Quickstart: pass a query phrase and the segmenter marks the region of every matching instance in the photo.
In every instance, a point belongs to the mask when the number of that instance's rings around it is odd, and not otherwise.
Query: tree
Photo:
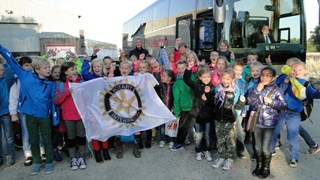
[[[311,33],[310,39],[310,42],[316,47],[317,51],[320,51],[320,25],[319,25],[315,27],[314,31],[309,32]]]

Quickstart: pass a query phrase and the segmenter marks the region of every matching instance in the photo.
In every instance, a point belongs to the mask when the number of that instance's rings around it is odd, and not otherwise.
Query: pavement
[[[124,145],[124,152],[123,159],[117,159],[114,152],[111,151],[112,160],[105,162],[101,164],[97,164],[92,156],[87,157],[88,167],[84,170],[71,171],[68,158],[63,154],[63,162],[54,162],[54,172],[50,174],[45,174],[43,170],[37,175],[30,175],[31,167],[25,167],[23,163],[24,162],[22,150],[17,150],[16,155],[16,162],[13,166],[7,167],[3,164],[0,168],[0,180],[42,179],[69,180],[95,179],[118,180],[150,180],[160,180],[164,179],[169,180],[203,180],[212,179],[219,180],[230,179],[245,180],[258,178],[252,176],[251,173],[255,166],[255,162],[250,160],[248,152],[252,152],[251,145],[247,146],[246,159],[236,159],[233,170],[225,171],[221,169],[215,169],[211,167],[212,163],[205,160],[199,161],[195,160],[195,153],[193,144],[187,146],[181,151],[173,152],[168,149],[168,144],[163,148],[159,148],[158,143],[153,141],[152,149],[142,149],[142,157],[138,159],[134,158],[132,151],[132,146],[128,145]],[[304,141],[300,138],[300,159],[297,168],[292,168],[288,165],[289,161],[289,146],[286,140],[286,129],[282,131],[281,141],[283,145],[276,151],[277,155],[273,157],[271,164],[271,175],[267,178],[278,180],[315,180],[320,179],[320,153],[313,156],[306,154],[309,148]],[[316,141],[320,143],[320,133],[319,129],[320,125],[320,100],[316,100],[314,106],[311,118],[313,122],[306,120],[302,124]]]

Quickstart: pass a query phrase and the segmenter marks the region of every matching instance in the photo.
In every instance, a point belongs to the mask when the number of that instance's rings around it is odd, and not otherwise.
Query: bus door
[[[192,14],[189,14],[189,15],[178,17],[176,19],[176,38],[180,38],[183,40],[181,41],[187,44],[188,48],[193,49],[194,47],[193,35],[192,31],[193,27],[193,19]]]

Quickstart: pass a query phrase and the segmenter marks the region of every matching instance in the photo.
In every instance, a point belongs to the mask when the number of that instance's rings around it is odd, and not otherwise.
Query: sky
[[[85,30],[85,38],[107,42],[115,44],[121,49],[122,43],[122,30],[124,22],[125,22],[142,10],[156,1],[157,0],[88,0],[38,0],[44,3],[57,7],[76,14],[81,15],[79,22],[80,28]],[[307,31],[308,33],[314,29],[318,22],[318,5],[317,0],[305,0],[306,5],[307,27]],[[306,36],[309,38],[309,34]]]

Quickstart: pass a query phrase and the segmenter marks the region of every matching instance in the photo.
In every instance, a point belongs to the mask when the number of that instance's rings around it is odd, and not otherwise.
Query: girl
[[[28,71],[21,67],[8,50],[1,46],[0,47],[0,53],[6,60],[16,74],[20,80],[21,86],[24,86],[24,92],[22,92],[25,101],[20,105],[18,110],[26,114],[26,120],[29,136],[31,146],[31,150],[34,162],[34,165],[30,174],[37,175],[42,167],[41,162],[39,144],[39,140],[40,132],[43,139],[46,156],[45,173],[51,173],[53,170],[53,152],[51,136],[51,123],[50,116],[53,115],[49,112],[54,112],[53,107],[52,99],[55,93],[56,83],[48,80],[48,78],[50,75],[50,65],[48,61],[44,59],[40,59],[34,63],[33,61],[34,72]]]
[[[209,66],[211,71],[212,71],[216,68],[216,64],[219,57],[219,52],[217,51],[211,51],[210,56],[210,62]]]
[[[193,90],[194,96],[194,101],[190,112],[192,116],[196,119],[195,128],[195,142],[196,160],[202,160],[202,151],[204,151],[205,157],[208,161],[212,161],[211,155],[210,153],[211,147],[210,130],[211,122],[213,122],[213,113],[214,87],[211,82],[211,75],[210,68],[206,65],[200,65],[198,68],[198,80],[194,82],[191,78],[192,71],[192,67],[189,63],[188,69],[186,69],[183,78],[184,82]],[[204,146],[202,146],[203,139],[204,137]]]
[[[104,57],[103,61],[106,71],[107,75],[109,75],[109,72],[114,73],[114,77],[119,76],[121,75],[119,69],[117,68],[116,67],[113,71],[113,67],[117,66],[116,65],[116,64],[110,56],[105,56],[107,57]],[[112,71],[114,72],[111,72]]]
[[[74,103],[70,90],[70,83],[80,83],[81,79],[77,72],[76,68],[76,64],[72,62],[66,62],[62,64],[61,69],[60,78],[61,82],[57,89],[55,100],[55,104],[60,105],[62,110],[62,117],[64,121],[67,128],[67,132],[69,153],[71,160],[70,166],[71,170],[84,169],[87,167],[85,159],[86,147],[85,129],[83,123]],[[78,146],[78,156],[76,150],[76,149]]]
[[[232,164],[235,153],[234,128],[234,122],[236,121],[236,117],[235,110],[238,109],[238,110],[242,109],[245,103],[245,98],[242,94],[240,97],[240,92],[234,82],[235,80],[235,72],[231,69],[224,69],[221,74],[222,80],[220,84],[216,87],[215,91],[216,93],[214,103],[215,101],[214,113],[216,129],[217,143],[218,157],[212,165],[214,168],[218,168],[223,165],[223,170],[229,171],[233,166]]]
[[[227,57],[222,56],[218,56],[220,57],[217,59],[216,67],[215,70],[212,71],[211,76],[211,81],[214,86],[216,86],[220,84],[221,74],[223,70],[227,68],[228,64],[228,62],[226,58]]]
[[[218,45],[218,49],[217,50],[220,56],[225,56],[227,59],[228,63],[234,61],[235,59],[234,53],[230,50],[230,46],[228,41],[226,40],[221,40]]]
[[[89,61],[85,60],[82,66],[82,76],[84,80],[89,80],[97,78],[106,76],[107,74],[103,61],[100,60],[96,58],[97,59],[92,60],[91,65],[91,67],[90,68]],[[102,163],[103,161],[102,157],[101,156],[101,149],[102,151],[104,160],[110,160],[111,158],[108,151],[109,143],[108,141],[103,142],[93,139],[92,142],[92,147],[93,145],[95,159],[97,163]],[[108,73],[108,77],[112,77],[114,76],[114,72],[113,70]]]
[[[261,72],[260,82],[258,85],[248,97],[248,103],[253,105],[254,103],[256,106],[258,118],[256,120],[256,126],[254,132],[255,143],[256,159],[257,164],[255,169],[252,173],[252,175],[257,176],[261,178],[267,178],[270,174],[271,150],[270,148],[271,139],[273,132],[278,121],[279,112],[286,109],[287,105],[285,98],[282,92],[275,82],[276,76],[276,71],[269,67],[264,67]]]
[[[165,104],[169,109],[169,110],[173,112],[173,92],[172,92],[174,81],[175,83],[175,76],[173,70],[167,69],[163,72],[163,74],[162,83],[159,85],[163,87],[161,87],[160,98]],[[165,129],[167,125],[168,124],[164,124],[160,126],[160,142],[159,147],[164,147],[165,143]],[[169,148],[170,149],[173,147],[174,143],[175,137],[170,137]]]
[[[65,61],[66,63],[66,59],[62,57],[58,58],[56,61],[56,65],[57,65],[61,66]]]
[[[187,54],[186,58],[188,65],[188,66],[192,67],[192,73],[196,73],[197,71],[197,67],[199,63],[199,60],[196,54],[192,51],[188,53]]]

